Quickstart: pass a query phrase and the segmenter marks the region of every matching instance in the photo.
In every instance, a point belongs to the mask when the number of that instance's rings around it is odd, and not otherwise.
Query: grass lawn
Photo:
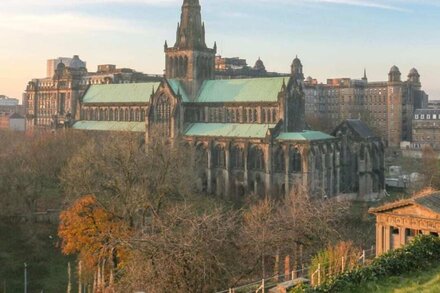
[[[440,266],[435,268],[424,271],[416,272],[409,274],[397,277],[391,277],[375,282],[370,282],[365,284],[357,289],[356,292],[363,293],[375,293],[373,292],[382,293],[417,293],[435,293],[440,292]]]

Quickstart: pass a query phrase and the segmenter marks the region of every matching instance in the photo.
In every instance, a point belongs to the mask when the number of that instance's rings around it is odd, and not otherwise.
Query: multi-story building
[[[417,149],[422,150],[425,146],[429,146],[436,150],[440,150],[440,109],[419,109],[415,111],[412,123],[413,132],[412,136],[411,149]]]
[[[110,84],[133,83],[161,80],[161,76],[155,75],[148,75],[137,72],[132,69],[118,68],[114,65],[99,65],[97,72],[88,72],[85,62],[75,55],[73,58],[60,58],[48,61],[47,71],[48,77],[39,79],[34,79],[29,82],[24,95],[23,102],[26,108],[27,129],[32,130],[36,128],[57,128],[67,126],[78,116],[78,104],[84,93],[90,85],[103,84]]]
[[[274,72],[269,72],[267,71],[263,61],[259,57],[258,59],[253,67],[247,65],[247,60],[236,57],[230,58],[225,58],[221,56],[215,56],[215,79],[232,79],[245,78],[268,77],[277,77],[284,76],[288,78],[289,74],[282,74]]]
[[[22,131],[26,131],[26,124],[25,117],[17,113],[0,113],[0,130]]]
[[[0,95],[0,112],[3,116],[15,113],[22,115],[26,114],[25,113],[24,108],[23,106],[19,104],[19,100],[14,98],[10,98],[4,95]]]
[[[4,95],[0,95],[0,106],[18,106],[19,104],[19,100],[14,98],[10,98]]]
[[[99,131],[132,131],[145,135],[146,141],[150,141],[158,135],[171,139],[183,138],[193,148],[199,172],[195,181],[202,191],[224,197],[235,198],[252,193],[262,196],[283,196],[298,188],[304,188],[313,195],[322,197],[349,194],[361,199],[370,199],[381,194],[384,188],[383,171],[383,145],[380,140],[370,135],[362,121],[350,122],[348,127],[341,126],[333,136],[317,131],[306,130],[304,93],[302,89],[303,74],[301,63],[297,57],[292,64],[290,76],[284,77],[229,79],[215,79],[215,62],[216,46],[209,48],[205,41],[205,28],[201,20],[201,7],[198,0],[183,0],[181,20],[177,30],[177,39],[173,47],[165,46],[165,77],[159,82],[132,84],[113,84],[91,85],[79,103],[80,110],[73,128],[78,130]],[[356,149],[361,150],[361,155],[357,157],[349,153]],[[353,179],[353,184],[341,183]]]
[[[366,73],[362,79],[354,80],[349,78],[329,79],[326,84],[321,84],[309,77],[304,83],[304,89],[306,96],[306,115],[308,123],[314,126],[326,126],[331,128],[346,119],[355,118],[361,118],[380,136],[385,140],[389,147],[398,147],[401,141],[411,141],[412,131],[412,118],[416,109],[427,107],[428,95],[421,89],[420,76],[416,69],[411,70],[406,81],[402,81],[400,71],[395,65],[390,70],[388,81],[380,82],[369,82]]]

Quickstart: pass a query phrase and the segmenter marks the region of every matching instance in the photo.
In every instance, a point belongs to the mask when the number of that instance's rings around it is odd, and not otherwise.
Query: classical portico
[[[371,209],[370,213],[376,215],[376,253],[378,256],[391,250],[399,248],[407,244],[416,236],[421,234],[426,235],[432,235],[439,236],[440,232],[440,192],[435,192],[427,195],[419,196],[409,199],[387,204],[377,208]]]

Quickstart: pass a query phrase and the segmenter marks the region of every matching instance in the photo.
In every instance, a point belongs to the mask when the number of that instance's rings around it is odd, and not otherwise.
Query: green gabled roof
[[[282,133],[276,138],[277,140],[294,141],[308,141],[323,140],[334,139],[336,138],[325,133],[317,131],[303,131],[305,132],[286,133]]]
[[[73,125],[73,129],[83,130],[96,131],[104,131],[127,132],[142,132],[140,133],[146,132],[146,124],[143,122],[127,122],[105,121],[78,121]]]
[[[190,100],[186,93],[183,86],[182,85],[179,80],[173,79],[167,79],[167,81],[173,91],[177,96],[178,92],[181,95],[183,102],[190,102]]]
[[[243,124],[221,123],[193,123],[195,124],[190,124],[185,133],[186,136],[211,137],[225,137],[248,138],[265,138],[268,130],[276,127],[276,124]]]
[[[275,78],[262,78],[244,79],[222,80],[209,80],[204,82],[197,97],[196,102],[201,103],[215,103],[219,102],[223,103],[258,102],[278,102],[278,95],[282,90],[283,83],[286,82],[286,77],[277,77]]]
[[[140,83],[118,84],[113,84],[93,85],[89,87],[83,98],[83,104],[108,103],[147,103],[150,101],[150,97],[153,91],[159,87],[160,83],[158,82],[151,82],[149,83]]]

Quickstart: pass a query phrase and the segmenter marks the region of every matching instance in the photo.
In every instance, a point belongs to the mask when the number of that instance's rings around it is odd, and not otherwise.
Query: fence
[[[317,268],[312,274],[311,270],[311,266],[303,267],[301,269],[292,271],[288,274],[280,275],[278,274],[265,279],[260,280],[223,291],[219,291],[216,293],[267,293],[267,290],[274,287],[281,282],[294,281],[294,283],[309,282],[314,287],[320,286],[328,277],[335,275],[331,273],[331,270],[325,270],[325,267],[330,263],[324,263],[322,264],[318,264]],[[358,261],[358,267],[365,266],[371,260],[375,258],[375,249],[373,245],[369,250],[363,250],[357,261]],[[349,270],[346,263],[346,260],[342,256],[341,263],[341,272],[345,272]]]

